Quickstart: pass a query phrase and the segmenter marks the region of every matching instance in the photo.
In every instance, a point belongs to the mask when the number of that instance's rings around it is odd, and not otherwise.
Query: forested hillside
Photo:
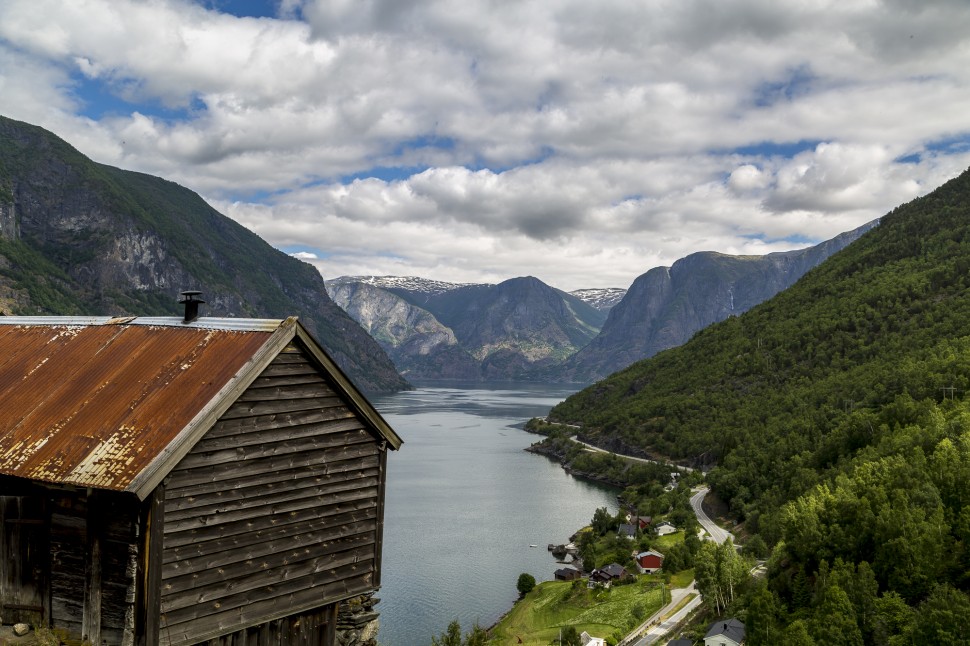
[[[571,397],[552,411],[553,419],[584,425],[583,435],[592,442],[623,444],[710,468],[711,485],[750,534],[758,534],[774,547],[767,588],[750,594],[737,610],[748,618],[750,644],[795,642],[807,635],[819,643],[964,643],[970,612],[970,370],[970,173],[965,173],[930,194],[894,210],[877,227],[768,302],[704,330],[686,344],[639,363]]]
[[[655,267],[637,278],[619,303],[609,311],[609,317],[596,337],[551,373],[552,380],[591,383],[661,351],[685,343],[698,331],[711,324],[742,313],[792,285],[807,272],[878,224],[874,221],[811,247],[759,256],[740,256],[709,252],[698,252],[678,260],[670,267]]]
[[[43,315],[179,315],[177,300],[180,289],[201,289],[207,302],[202,315],[282,318],[296,314],[361,388],[371,392],[389,392],[408,387],[379,346],[329,298],[317,269],[276,249],[245,228],[214,210],[198,194],[164,179],[95,163],[55,135],[40,128],[0,116],[0,314]]]

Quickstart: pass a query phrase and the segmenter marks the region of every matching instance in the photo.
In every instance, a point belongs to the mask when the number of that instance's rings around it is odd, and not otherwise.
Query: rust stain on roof
[[[0,474],[57,483],[123,490],[219,392],[270,338],[273,329],[239,330],[165,326],[131,325],[114,320],[111,325],[0,325]]]

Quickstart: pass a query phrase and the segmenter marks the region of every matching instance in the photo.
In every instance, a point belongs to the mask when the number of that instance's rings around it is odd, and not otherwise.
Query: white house
[[[745,633],[745,628],[743,623],[734,618],[714,622],[710,627],[704,639],[705,646],[739,646],[744,643]]]
[[[666,521],[663,521],[656,526],[656,532],[658,536],[661,536],[674,533],[679,530],[670,523]]]

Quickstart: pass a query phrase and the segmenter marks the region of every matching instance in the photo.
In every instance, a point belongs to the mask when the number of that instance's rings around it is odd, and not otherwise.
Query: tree
[[[581,646],[582,642],[579,634],[577,630],[574,626],[567,626],[561,629],[561,642],[562,646]]]
[[[966,643],[967,626],[970,625],[970,598],[965,594],[947,585],[937,587],[920,606],[914,622],[906,632],[907,644],[934,644],[945,645]]]
[[[534,589],[536,585],[536,580],[531,574],[523,573],[519,575],[517,582],[517,589],[521,596],[524,596]]]
[[[591,522],[591,526],[594,532],[600,536],[604,535],[611,530],[615,528],[615,520],[613,516],[609,514],[607,507],[596,508]]]
[[[479,625],[477,621],[473,625],[471,631],[466,634],[463,641],[463,646],[486,646],[488,638],[487,631]]]
[[[812,639],[809,633],[804,620],[796,620],[785,629],[781,642],[787,646],[815,646],[815,642]]]
[[[487,642],[487,631],[480,626],[476,620],[470,632],[466,633],[463,638],[459,621],[457,619],[450,622],[445,632],[438,637],[432,636],[432,646],[486,646]]]
[[[695,576],[698,588],[706,602],[710,603],[717,614],[733,602],[742,585],[748,578],[747,567],[734,548],[733,543],[730,539],[719,545],[709,542],[702,543],[694,560]]]
[[[759,534],[755,534],[743,545],[743,552],[745,556],[750,556],[756,558],[764,558],[769,554],[769,550],[763,538]]]
[[[762,582],[754,593],[748,606],[745,623],[747,642],[752,646],[760,646],[778,643],[779,630],[776,625],[781,609],[777,599]]]
[[[462,646],[462,639],[460,622],[456,619],[450,622],[445,632],[441,634],[438,638],[432,636],[432,646]]]
[[[824,589],[821,603],[816,611],[813,634],[816,642],[823,644],[838,644],[848,646],[863,646],[862,634],[857,622],[854,608],[848,596],[842,588],[832,583]]]

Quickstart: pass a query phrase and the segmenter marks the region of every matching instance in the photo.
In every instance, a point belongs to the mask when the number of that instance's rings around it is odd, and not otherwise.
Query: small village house
[[[734,618],[724,619],[712,623],[704,639],[705,646],[739,646],[744,643],[745,635],[745,627],[742,622]]]
[[[597,586],[604,587],[610,587],[613,581],[627,577],[628,573],[624,567],[617,563],[613,563],[598,569],[594,569],[590,574],[588,581],[588,587],[592,588]]]
[[[661,536],[675,533],[679,530],[667,521],[663,521],[655,526],[656,535]]]
[[[582,572],[578,569],[567,565],[566,567],[555,570],[554,575],[554,580],[569,581],[577,580],[582,578]]]
[[[661,569],[665,555],[653,550],[649,550],[644,552],[638,553],[635,557],[638,569],[642,573],[646,573],[651,574]]]
[[[298,321],[182,318],[0,317],[0,508],[4,529],[0,543],[0,612],[4,623],[22,622],[49,628],[70,641],[124,646],[193,644],[230,645],[294,644],[328,646],[337,642],[338,621],[358,632],[341,636],[342,643],[372,641],[375,622],[369,597],[380,585],[382,529],[387,451],[401,446],[401,440]]]

